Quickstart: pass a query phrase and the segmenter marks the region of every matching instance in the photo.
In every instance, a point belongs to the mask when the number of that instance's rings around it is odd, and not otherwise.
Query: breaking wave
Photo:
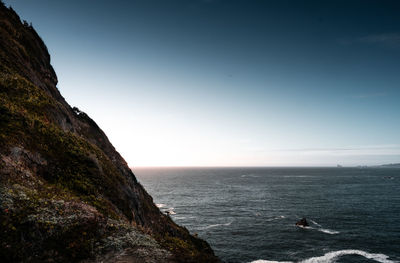
[[[290,261],[278,261],[262,260],[256,260],[249,263],[293,263]]]
[[[283,215],[282,215],[280,216],[279,216],[265,220],[266,221],[270,222],[271,221],[282,219],[287,218]]]
[[[339,234],[340,232],[338,231],[327,229],[320,228],[318,229],[317,230],[324,233],[333,235],[334,234]]]
[[[316,257],[311,257],[311,258],[300,261],[298,262],[301,263],[332,263],[336,261],[339,257],[347,255],[357,255],[362,256],[368,259],[373,260],[377,262],[384,263],[399,263],[396,261],[390,260],[388,255],[382,254],[378,254],[370,253],[360,250],[346,249],[348,250],[341,250],[337,251],[329,252],[322,256]],[[251,262],[252,263],[292,263],[292,261],[280,261],[260,260],[256,260]]]
[[[166,209],[166,213],[170,215],[174,215],[177,213],[174,211],[174,207],[170,207],[167,211]]]
[[[163,204],[156,204],[157,207],[161,209],[160,210],[164,213],[168,215],[174,215],[177,213],[174,211],[174,207],[164,207],[167,205]]]
[[[240,176],[243,178],[249,177],[254,178],[258,178],[259,176],[258,175],[250,174],[244,174]]]
[[[337,231],[328,229],[321,228],[317,228],[308,226],[295,226],[297,227],[304,228],[302,229],[307,229],[316,230],[320,232],[333,235],[335,234],[339,234],[341,232]]]
[[[316,230],[320,232],[332,235],[341,233],[338,231],[333,230],[329,229],[322,228],[322,225],[321,225],[315,221],[310,219],[307,220],[311,222],[311,223],[317,226],[318,227],[313,227],[309,226],[305,227],[301,226],[297,226],[305,229],[309,229]]]
[[[309,219],[309,221],[315,225],[320,226],[318,227],[322,227],[320,224],[313,220]]]
[[[200,228],[202,230],[208,229],[221,226],[228,226],[232,224],[234,222],[232,221],[227,223],[221,224],[214,224],[210,225]]]
[[[378,262],[385,263],[395,263],[396,261],[389,260],[387,255],[381,254],[376,254],[370,253],[360,250],[355,250],[349,249],[347,250],[343,250],[326,253],[325,255],[318,257],[314,257],[301,261],[301,263],[323,263],[321,262],[327,263],[334,262],[339,257],[347,255],[359,255],[364,257],[368,259],[374,260]]]

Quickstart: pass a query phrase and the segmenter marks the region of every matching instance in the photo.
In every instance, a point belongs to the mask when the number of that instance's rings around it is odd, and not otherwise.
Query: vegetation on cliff
[[[31,25],[22,22],[15,12],[0,3],[0,236],[0,258],[6,262],[32,262],[55,261],[60,262],[95,261],[123,251],[130,254],[130,258],[144,262],[218,262],[208,244],[204,241],[194,237],[184,228],[177,225],[167,216],[161,213],[150,197],[138,182],[126,163],[110,143],[106,136],[91,118],[76,108],[71,108],[56,89],[57,78],[50,64],[50,57],[44,44]]]

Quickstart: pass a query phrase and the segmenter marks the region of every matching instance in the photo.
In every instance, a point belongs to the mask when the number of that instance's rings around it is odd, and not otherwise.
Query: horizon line
[[[162,168],[349,168],[370,167],[377,167],[389,165],[400,165],[400,163],[387,163],[389,164],[367,165],[339,165],[341,164],[335,165],[311,165],[297,166],[293,165],[293,166],[289,165],[283,166],[274,166],[272,165],[268,166],[262,165],[264,166],[223,166],[225,165],[219,166],[129,166],[130,169],[141,169]]]

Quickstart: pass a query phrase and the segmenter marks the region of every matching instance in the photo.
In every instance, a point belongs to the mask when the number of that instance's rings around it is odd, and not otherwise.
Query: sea
[[[250,262],[254,263],[289,262],[302,262],[306,263],[323,262],[381,262],[385,263],[400,262],[400,169],[390,168],[132,168],[139,181],[152,196],[157,206],[177,223],[208,242],[223,262]],[[299,227],[294,224],[303,217],[309,222],[309,227]]]

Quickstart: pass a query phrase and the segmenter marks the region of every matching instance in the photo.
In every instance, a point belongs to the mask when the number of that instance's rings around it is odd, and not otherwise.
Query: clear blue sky
[[[58,88],[69,103],[88,113],[108,135],[110,140],[131,166],[288,166],[365,165],[400,162],[400,1],[226,1],[220,0],[144,1],[102,1],[6,0],[22,18],[32,23],[47,45],[59,80]]]

